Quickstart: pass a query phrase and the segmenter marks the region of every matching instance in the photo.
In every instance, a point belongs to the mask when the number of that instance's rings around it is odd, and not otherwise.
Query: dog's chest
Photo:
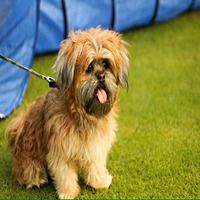
[[[107,130],[104,129],[106,128],[91,128],[88,130],[80,129],[73,133],[73,135],[70,135],[63,140],[64,154],[65,152],[66,159],[74,160],[79,162],[90,161],[98,160],[100,157],[104,157],[107,153],[115,139],[115,135],[114,130],[110,129],[112,128],[107,128]]]

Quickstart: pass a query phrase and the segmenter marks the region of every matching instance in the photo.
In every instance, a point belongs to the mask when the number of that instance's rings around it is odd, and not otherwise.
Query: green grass
[[[113,176],[113,181],[111,187],[106,190],[95,190],[87,186],[80,179],[81,191],[79,198],[97,198],[104,197],[129,198],[133,197],[138,198],[168,197],[181,198],[200,198],[200,27],[199,23],[200,17],[200,11],[188,13],[169,21],[143,28],[137,29],[124,33],[124,39],[130,43],[129,51],[131,56],[130,61],[129,92],[120,91],[120,112],[118,121],[119,125],[119,129],[117,133],[117,141],[114,145],[110,153],[108,161],[108,168]],[[39,95],[44,94],[48,90],[48,86],[43,80],[39,80],[37,77],[31,76],[25,97],[22,104],[6,119],[0,122],[0,198],[10,197],[15,198],[19,197],[28,198],[52,198],[56,197],[56,192],[52,183],[41,188],[27,189],[12,182],[11,171],[11,161],[10,156],[6,149],[4,133],[7,123],[24,109],[32,101]],[[35,57],[33,65],[33,69],[44,74],[52,75],[51,68],[56,58],[56,54],[50,54]]]

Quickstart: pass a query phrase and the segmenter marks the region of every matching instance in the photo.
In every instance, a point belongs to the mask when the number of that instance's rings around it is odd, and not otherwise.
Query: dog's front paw
[[[78,184],[76,182],[70,181],[71,182],[67,181],[69,182],[61,184],[60,185],[58,189],[58,195],[59,199],[72,199],[78,196],[79,192],[80,192],[80,188]]]
[[[61,194],[59,195],[59,199],[74,199],[77,195],[66,193]]]
[[[80,190],[78,186],[76,189],[72,190],[65,191],[64,193],[59,193],[58,195],[60,200],[61,199],[72,199],[78,196]]]
[[[96,189],[100,189],[107,188],[109,187],[112,181],[112,175],[108,174],[103,175],[105,176],[96,176],[91,179],[89,183],[90,186]]]

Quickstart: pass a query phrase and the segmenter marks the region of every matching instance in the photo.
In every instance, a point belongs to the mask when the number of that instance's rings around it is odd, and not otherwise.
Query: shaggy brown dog
[[[83,177],[86,183],[96,189],[103,188],[108,188],[112,181],[112,177],[108,172],[106,168],[106,160],[108,152],[115,139],[115,131],[117,127],[116,120],[117,108],[118,86],[120,83],[126,91],[128,87],[128,64],[127,51],[125,47],[125,43],[117,33],[107,30],[103,30],[98,27],[84,31],[70,32],[70,39],[63,41],[56,61],[53,67],[56,73],[56,80],[58,88],[50,90],[45,97],[38,98],[26,111],[11,122],[7,129],[8,146],[13,157],[13,168],[12,172],[15,180],[28,187],[39,186],[48,181],[47,172],[50,174],[55,183],[59,198],[72,198],[77,196],[79,192],[78,177],[78,170],[82,170]]]

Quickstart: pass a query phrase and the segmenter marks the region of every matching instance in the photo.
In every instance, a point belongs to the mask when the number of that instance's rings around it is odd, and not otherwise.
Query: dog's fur
[[[48,182],[47,174],[49,173],[54,181],[59,198],[72,198],[77,196],[79,192],[78,177],[78,170],[82,170],[83,177],[86,183],[96,189],[109,187],[113,178],[108,172],[106,168],[106,160],[108,152],[115,139],[117,107],[118,85],[120,84],[126,91],[128,88],[128,59],[125,44],[120,35],[110,30],[103,30],[98,27],[83,31],[71,32],[69,39],[63,41],[57,59],[53,68],[56,74],[56,80],[58,88],[50,90],[45,97],[41,97],[31,104],[25,112],[9,123],[7,131],[8,146],[13,157],[13,167],[12,172],[15,180],[28,187],[37,186]]]

